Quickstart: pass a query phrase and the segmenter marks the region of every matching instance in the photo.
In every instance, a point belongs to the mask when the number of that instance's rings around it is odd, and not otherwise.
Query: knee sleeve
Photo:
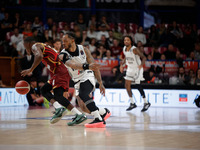
[[[94,101],[89,95],[92,91],[93,90],[93,86],[88,79],[87,81],[84,81],[86,82],[80,84],[79,95],[80,98],[82,99],[86,106],[89,110],[91,112],[98,110],[98,107],[96,105]]]
[[[82,99],[86,106],[89,110],[91,112],[98,110],[98,109],[94,101],[89,95],[88,93],[80,92],[79,93],[79,97]]]
[[[62,87],[58,87],[60,88],[56,88],[52,91],[54,91],[54,99],[58,102],[63,106],[67,108],[70,103],[68,99],[67,99],[63,96],[64,90]]]
[[[93,99],[89,97],[89,95],[92,91],[93,90],[93,86],[89,80],[86,81],[80,84],[79,95],[80,98],[85,102],[91,99]]]
[[[146,97],[143,89],[141,85],[140,84],[136,84],[135,86],[139,91],[142,97],[145,98]]]
[[[50,102],[51,99],[53,99],[53,95],[50,91],[52,90],[52,88],[51,84],[47,83],[41,88],[41,94]]]
[[[89,94],[83,92],[79,92],[79,96],[83,101],[84,103],[89,100],[92,99],[89,95]]]

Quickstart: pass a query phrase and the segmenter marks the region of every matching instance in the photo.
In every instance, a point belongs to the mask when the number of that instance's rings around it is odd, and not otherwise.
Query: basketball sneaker
[[[103,108],[106,110],[106,113],[102,115],[101,114],[102,120],[103,118],[105,122],[111,115],[111,113],[107,108]]]
[[[143,110],[142,108],[141,112],[147,111],[148,109],[151,105],[150,103],[144,103]]]
[[[104,120],[102,120],[102,121],[97,118],[95,118],[91,123],[85,124],[85,127],[88,128],[105,128],[106,124]]]
[[[130,103],[130,106],[125,110],[128,111],[129,111],[137,107],[138,106],[134,103],[135,104]]]
[[[43,104],[45,108],[49,108],[50,107],[49,102],[45,97],[44,100]]]
[[[194,100],[195,103],[197,107],[200,107],[200,96]]]
[[[67,114],[67,109],[65,107],[62,107],[55,109],[54,115],[50,121],[51,124],[57,123],[64,115],[65,117],[66,112]]]
[[[76,114],[76,115],[72,120],[72,122],[68,122],[67,125],[69,126],[73,126],[74,125],[79,124],[86,120],[87,118],[85,114],[81,114],[81,115]]]

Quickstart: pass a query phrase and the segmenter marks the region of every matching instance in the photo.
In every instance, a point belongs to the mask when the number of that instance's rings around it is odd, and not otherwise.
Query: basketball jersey
[[[126,58],[126,63],[127,67],[126,76],[124,78],[127,80],[134,81],[133,84],[140,84],[140,81],[144,81],[143,74],[143,68],[139,69],[139,65],[141,65],[140,55],[139,57],[139,55],[135,55],[133,52],[133,51],[136,47],[134,46],[133,45],[129,51],[126,51],[126,46],[124,46],[123,51],[124,54]]]
[[[78,55],[76,56],[71,55],[71,54],[64,49],[61,52],[61,54],[66,54],[66,60],[73,60],[74,63],[83,64],[87,63],[86,56],[86,52],[85,54],[84,47],[81,45],[77,45],[77,49],[76,50],[78,51]],[[68,69],[68,71],[74,82],[77,82],[83,79],[84,77],[84,79],[88,79],[90,77],[94,77],[94,74],[92,70],[83,70],[73,69],[70,67],[66,66]]]
[[[34,45],[39,44],[43,46],[43,61],[42,59],[43,64],[47,67],[50,72],[54,74],[56,69],[57,65],[59,65],[63,62],[59,59],[58,55],[59,55],[55,49],[45,44],[41,43],[36,43],[32,46],[36,46]]]
[[[133,52],[133,49],[137,48],[134,46],[133,45],[129,51],[126,51],[126,46],[124,46],[123,51],[123,52],[125,56],[127,68],[127,72],[129,70],[134,70],[132,69],[138,68],[139,64],[140,66],[141,64],[140,56],[139,55],[135,55]]]

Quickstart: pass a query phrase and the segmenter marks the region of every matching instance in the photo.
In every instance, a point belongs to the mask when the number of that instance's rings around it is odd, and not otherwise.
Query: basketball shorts
[[[79,81],[75,83],[74,87],[76,91],[76,96],[80,95],[79,94],[80,86],[80,84],[88,80],[90,81],[90,82],[93,86],[94,87],[92,91],[91,91],[92,93],[95,89],[96,81],[95,83],[95,78],[92,74],[91,76],[90,73],[92,71],[89,71],[85,74],[84,75]],[[86,86],[85,88],[87,88]]]
[[[137,69],[130,69],[128,68],[126,72],[126,76],[124,77],[126,81],[127,80],[133,81],[133,84],[140,84],[140,82],[145,80],[143,77],[143,68],[139,69],[141,70]]]
[[[52,78],[47,82],[52,85],[53,89],[60,87],[62,87],[66,90],[70,89],[69,88],[69,83],[71,78],[66,67],[65,68],[64,64],[60,64],[62,65],[58,65],[56,69],[54,74],[52,74]]]

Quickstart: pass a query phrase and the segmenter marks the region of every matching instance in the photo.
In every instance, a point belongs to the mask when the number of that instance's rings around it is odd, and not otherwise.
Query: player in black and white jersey
[[[99,69],[92,71],[90,67],[92,67],[95,62],[89,50],[81,45],[77,45],[75,42],[75,37],[74,33],[70,32],[68,32],[63,36],[63,40],[62,38],[64,48],[61,52],[59,58],[65,63],[72,78],[75,84],[74,86],[76,91],[76,95],[81,107],[83,110],[93,115],[95,119],[91,123],[85,124],[85,127],[92,127],[90,128],[97,127],[105,127],[105,120],[111,115],[110,111],[106,108],[98,108],[95,103],[94,101],[89,95],[94,91],[95,87],[95,78],[96,78],[99,84],[99,88],[102,95],[105,95],[105,88],[102,82],[101,75]],[[73,69],[69,66],[73,62],[74,64],[78,64],[82,63],[83,64],[82,68],[84,68],[82,70],[78,69]],[[82,100],[87,108],[86,108],[80,103]]]
[[[127,108],[127,111],[132,110],[132,109],[137,107],[134,100],[133,100],[131,88],[131,84],[134,83],[136,88],[138,89],[144,101],[144,105],[142,110],[141,110],[142,112],[148,110],[151,104],[148,102],[147,102],[145,94],[143,89],[140,83],[142,81],[144,81],[143,74],[143,66],[145,62],[146,58],[140,51],[139,49],[134,46],[133,45],[133,41],[131,37],[129,36],[125,36],[124,39],[124,45],[123,52],[125,56],[125,58],[122,62],[120,66],[120,71],[123,72],[124,65],[127,65],[126,76],[124,77],[125,79],[125,87],[129,96],[130,102],[131,102],[129,108]],[[142,58],[142,62],[141,60]]]

